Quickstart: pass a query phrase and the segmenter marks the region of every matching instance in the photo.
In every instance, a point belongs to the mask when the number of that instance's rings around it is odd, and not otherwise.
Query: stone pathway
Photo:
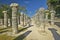
[[[30,27],[25,31],[24,32],[21,32],[17,35],[18,39],[21,38],[22,36],[24,36],[21,40],[25,39],[25,40],[57,40],[57,38],[59,38],[59,36],[57,34],[59,30],[58,30],[59,29],[58,26],[55,25],[50,25],[50,24],[48,24],[46,25],[45,32],[40,31],[40,28],[35,26],[34,23],[32,23],[33,26]],[[22,36],[18,37],[18,35],[22,35]],[[55,28],[57,31],[55,31]],[[29,31],[31,31],[30,34]],[[59,33],[60,33],[60,32]],[[23,35],[22,34],[23,34]],[[56,36],[57,36],[57,37]],[[56,37],[56,38],[55,38]]]
[[[34,26],[31,27],[27,29],[32,31],[26,38],[26,40],[54,40],[52,33],[48,30],[48,26],[46,29],[46,30],[45,34],[44,32],[40,32],[38,27]]]
[[[60,31],[59,33],[60,28],[58,26],[54,25],[47,24],[45,30],[45,32],[40,31],[40,27],[36,27],[34,23],[31,24],[33,25],[26,30],[27,31],[21,32],[18,34],[17,33],[17,38],[18,36],[23,34],[24,37],[21,39],[30,40],[58,40],[56,39],[60,37],[60,36],[57,35],[57,32],[59,35]],[[58,31],[53,30],[56,29]],[[54,38],[55,36],[56,38]],[[29,32],[30,32],[30,33],[29,34]],[[22,36],[21,35],[21,37],[22,37]],[[58,37],[56,37],[56,36],[57,36]],[[20,38],[20,37],[19,36],[19,38]]]

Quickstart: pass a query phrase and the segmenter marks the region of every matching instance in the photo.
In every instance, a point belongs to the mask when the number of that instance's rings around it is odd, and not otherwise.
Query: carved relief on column
[[[18,8],[18,4],[17,3],[13,3],[9,6],[12,8],[12,28],[13,34],[16,34],[18,31],[18,25],[17,16]]]

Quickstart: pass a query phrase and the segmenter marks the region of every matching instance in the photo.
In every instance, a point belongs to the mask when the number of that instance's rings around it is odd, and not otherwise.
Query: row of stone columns
[[[28,15],[24,15],[22,12],[22,14],[18,16],[17,12],[18,14],[18,6],[20,6],[16,3],[12,3],[10,6],[12,10],[12,34],[14,34],[18,33],[18,24],[20,24],[21,25],[22,23],[22,26],[29,24],[27,23],[28,17],[25,17]],[[4,28],[7,28],[8,26],[8,22],[9,24],[8,20],[7,11],[3,11],[4,15]],[[19,18],[20,18],[20,19],[19,20]],[[25,25],[25,23],[26,23],[26,24]]]
[[[36,19],[35,20],[37,21],[40,20],[42,24],[43,23],[42,21],[45,20],[47,24],[49,20],[48,19],[49,12],[46,12],[45,14],[43,12],[40,12],[35,15],[36,17],[35,17]],[[52,25],[54,25],[54,17],[55,17],[55,14],[56,12],[53,10],[50,11],[50,14],[51,14],[51,18],[50,20]],[[46,10],[46,11],[49,11],[49,10]],[[39,16],[39,18],[37,16]],[[45,19],[44,16],[45,16]],[[40,19],[39,19],[40,18]]]
[[[28,21],[30,20],[27,15],[22,12],[21,13],[21,26],[25,27],[23,26],[29,26],[28,23],[29,25]]]
[[[48,21],[51,21],[51,25],[54,25],[54,17],[55,17],[55,11],[54,10],[51,10],[51,11],[48,10],[45,10],[44,8],[40,8],[36,14],[33,18],[35,18],[35,24],[36,24],[36,26],[38,26],[39,27],[38,25],[40,25],[40,27],[41,29],[45,30],[45,25],[47,25]],[[51,16],[50,20],[48,19],[48,16],[50,11]],[[37,23],[39,24],[37,25]],[[46,12],[45,11],[46,11]],[[38,22],[39,22],[39,23]]]
[[[54,25],[54,21],[55,15],[56,12],[53,10],[50,11],[51,16],[50,21],[51,21],[51,25]],[[48,19],[49,12],[46,12],[46,21],[47,23]],[[47,11],[49,11],[48,9]]]

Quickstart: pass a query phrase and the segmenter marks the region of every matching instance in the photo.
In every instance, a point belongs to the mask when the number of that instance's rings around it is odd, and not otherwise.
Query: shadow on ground
[[[53,28],[49,28],[49,29],[52,33],[54,37],[55,40],[60,40],[60,35],[56,32],[57,30]]]
[[[18,33],[27,29],[28,28],[32,27],[34,25],[29,25],[31,26],[28,26],[20,30],[18,30]]]
[[[23,34],[14,39],[15,40],[22,40],[32,32],[33,31],[28,31]]]
[[[56,24],[59,28],[60,26],[60,22],[55,22],[55,26]]]
[[[9,30],[2,30],[4,31],[0,31],[0,34],[7,32]]]
[[[4,30],[8,28],[1,28],[0,30]]]
[[[7,28],[1,28],[0,30],[0,34],[7,32],[8,32]]]

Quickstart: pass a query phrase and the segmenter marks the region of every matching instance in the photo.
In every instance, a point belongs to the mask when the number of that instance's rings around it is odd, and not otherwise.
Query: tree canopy
[[[60,8],[60,0],[47,0],[48,8],[50,11],[52,9],[56,11],[56,15],[54,16],[60,17],[60,10],[59,12]]]

